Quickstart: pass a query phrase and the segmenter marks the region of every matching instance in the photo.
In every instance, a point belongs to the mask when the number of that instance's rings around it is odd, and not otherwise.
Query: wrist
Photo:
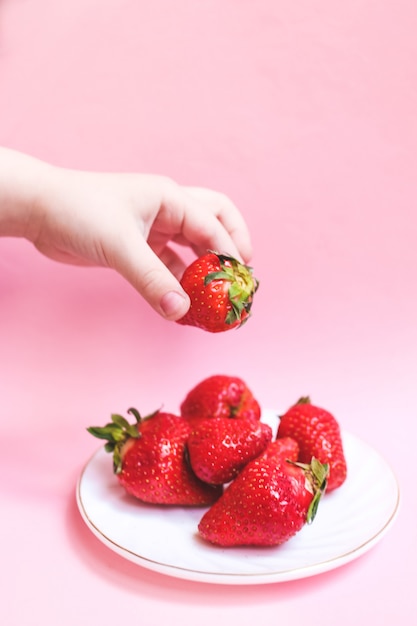
[[[41,161],[18,152],[0,147],[0,236],[23,237],[33,241],[36,235],[41,217],[43,202],[48,174],[48,170],[53,167]]]

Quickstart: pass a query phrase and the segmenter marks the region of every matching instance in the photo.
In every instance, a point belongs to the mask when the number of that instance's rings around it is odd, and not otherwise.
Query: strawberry
[[[252,276],[252,268],[244,265],[232,257],[213,252],[209,252],[197,259],[187,267],[180,281],[183,288],[189,296],[191,303],[188,311],[185,316],[178,320],[180,324],[194,326],[213,333],[222,332],[239,326],[249,318],[254,295],[260,283]]]
[[[196,420],[219,417],[226,417],[240,419],[245,419],[255,422],[259,421],[261,416],[260,405],[244,381],[239,377],[224,375],[214,375],[203,380],[190,390],[180,406],[181,415],[194,424]]]
[[[300,448],[299,461],[303,463],[309,463],[314,456],[323,463],[329,463],[329,474],[327,488],[327,493],[343,485],[347,475],[347,468],[339,424],[333,415],[326,410],[313,405],[308,397],[302,398],[284,414],[280,418],[277,437],[293,437],[298,443]]]
[[[185,419],[170,413],[159,412],[142,419],[136,409],[129,409],[129,413],[135,416],[136,423],[130,424],[123,416],[115,414],[111,416],[111,422],[102,427],[91,427],[87,429],[92,435],[107,441],[105,451],[113,453],[113,468],[119,482],[129,494],[142,501],[155,504],[196,506],[212,504],[222,493],[222,488],[205,484],[195,476],[186,459],[185,446],[191,429],[189,424]]]
[[[225,417],[202,420],[193,429],[188,439],[187,446],[191,467],[200,479],[211,484],[222,484],[231,482],[247,463],[262,453],[272,438],[272,431],[269,425],[259,422],[252,426],[248,420],[233,420]]]
[[[277,461],[286,461],[286,460],[295,462],[298,460],[299,452],[299,446],[295,439],[288,437],[281,437],[283,438],[276,439],[268,444],[262,454],[262,458],[271,458]]]
[[[226,489],[223,494],[206,512],[201,519],[197,530],[205,540],[224,547],[237,546],[273,546],[282,544],[290,539],[308,523],[312,522],[316,514],[320,498],[325,489],[328,468],[315,459],[308,465],[289,462],[269,455],[264,454],[249,463]]]

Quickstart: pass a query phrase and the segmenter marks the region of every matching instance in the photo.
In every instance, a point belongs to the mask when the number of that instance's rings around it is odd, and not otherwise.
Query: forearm
[[[12,150],[0,147],[0,236],[24,237],[33,240],[34,232],[37,227],[37,215],[45,179],[45,173],[49,166],[41,161]]]

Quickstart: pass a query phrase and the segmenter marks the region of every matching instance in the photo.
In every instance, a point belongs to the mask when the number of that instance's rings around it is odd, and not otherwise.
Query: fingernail
[[[180,293],[172,291],[165,294],[162,298],[160,304],[162,310],[165,316],[169,319],[174,319],[182,317],[186,312],[189,305],[188,299]]]

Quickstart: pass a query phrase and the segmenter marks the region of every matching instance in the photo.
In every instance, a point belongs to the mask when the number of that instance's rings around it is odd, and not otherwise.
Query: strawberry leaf
[[[87,428],[87,431],[94,436],[100,439],[103,439],[113,443],[120,441],[120,429],[117,425],[113,423],[109,423],[102,427],[91,427]]]
[[[317,459],[313,457],[310,464],[311,470],[311,474],[314,492],[314,496],[309,507],[306,520],[308,524],[312,523],[316,515],[321,498],[325,492],[327,485],[327,480],[329,472],[329,464],[323,464]]]
[[[112,414],[111,416],[112,422],[121,428],[124,429],[129,427],[129,422],[122,416],[118,414]]]
[[[204,285],[207,286],[211,282],[214,280],[224,280],[231,281],[233,280],[233,276],[234,275],[229,272],[225,271],[219,271],[215,272],[208,273],[206,277],[205,275],[204,281]]]
[[[307,512],[306,520],[307,524],[311,524],[315,518],[321,498],[325,492],[327,485],[327,480],[329,472],[329,463],[322,464],[317,458],[313,457],[311,460],[310,464],[289,460],[286,461],[300,468],[304,471],[307,480],[310,486],[309,490],[313,495],[312,499]]]

